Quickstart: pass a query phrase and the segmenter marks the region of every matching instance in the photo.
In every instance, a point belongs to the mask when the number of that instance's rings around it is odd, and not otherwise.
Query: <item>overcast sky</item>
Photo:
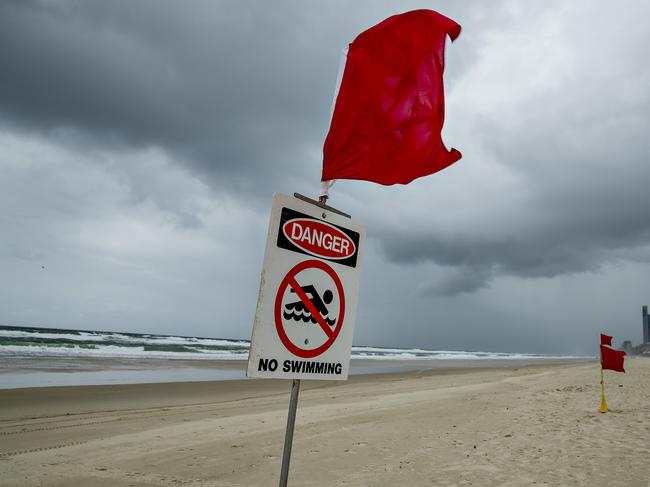
[[[340,181],[332,190],[331,203],[367,226],[368,235],[355,335],[355,344],[470,350],[595,354],[600,331],[638,343],[641,339],[641,305],[650,303],[650,65],[647,61],[649,3],[642,1],[468,1],[464,2],[370,1],[51,1],[0,0],[0,324],[146,332],[249,339],[252,327],[272,193],[318,195],[322,156],[341,50],[360,32],[391,15],[416,8],[432,8],[462,24],[463,32],[447,50],[445,143],[462,151],[464,158],[444,171],[403,186],[386,187],[362,181]]]

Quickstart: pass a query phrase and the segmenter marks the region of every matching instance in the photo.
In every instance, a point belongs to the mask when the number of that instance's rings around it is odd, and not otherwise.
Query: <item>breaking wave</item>
[[[0,326],[0,357],[35,357],[39,356],[80,357],[171,358],[205,360],[248,360],[249,341],[243,340],[176,336],[98,331]],[[577,356],[463,351],[450,351],[359,346],[352,346],[352,358],[371,360],[470,360],[547,359],[586,358]],[[305,315],[301,313],[301,320],[306,322]],[[334,320],[327,322],[333,327]]]

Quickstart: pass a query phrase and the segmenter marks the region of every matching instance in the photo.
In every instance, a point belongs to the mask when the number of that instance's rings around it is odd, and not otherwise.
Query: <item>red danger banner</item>
[[[359,233],[285,207],[282,211],[278,231],[277,247],[334,262],[351,267],[356,267],[359,244]]]

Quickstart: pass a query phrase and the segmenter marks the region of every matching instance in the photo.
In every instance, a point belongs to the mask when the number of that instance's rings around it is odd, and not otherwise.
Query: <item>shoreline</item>
[[[0,369],[0,390],[6,389],[59,386],[78,386],[219,381],[245,380],[246,360],[205,360],[107,357],[18,357],[4,363]],[[538,364],[555,364],[587,362],[590,358],[516,358],[508,359],[493,358],[489,359],[383,359],[352,359],[350,365],[350,377],[358,375],[407,372],[416,370],[458,368],[508,367]]]

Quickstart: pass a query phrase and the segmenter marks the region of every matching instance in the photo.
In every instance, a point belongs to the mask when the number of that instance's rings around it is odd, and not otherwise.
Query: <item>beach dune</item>
[[[288,485],[299,486],[528,486],[532,485],[649,487],[650,479],[650,360],[634,357],[626,361],[627,374],[605,373],[610,414],[598,414],[600,395],[598,363],[425,370],[393,374],[354,376],[346,383],[302,382]],[[4,486],[275,486],[278,482],[290,386],[290,381],[237,381],[0,390],[0,483]]]

